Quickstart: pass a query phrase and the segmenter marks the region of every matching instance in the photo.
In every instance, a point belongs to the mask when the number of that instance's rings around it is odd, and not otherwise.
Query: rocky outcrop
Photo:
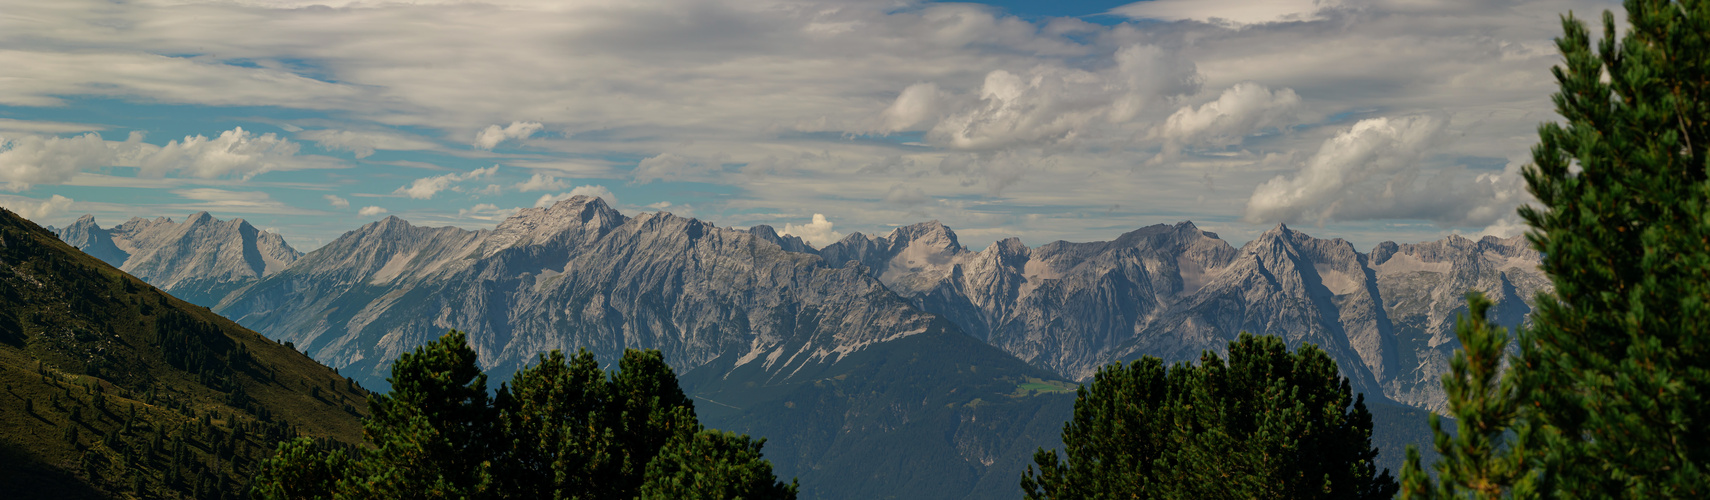
[[[242,219],[222,221],[200,211],[181,222],[166,218],[146,219],[134,218],[111,229],[102,229],[91,215],[84,216],[71,225],[57,231],[61,239],[85,252],[192,303],[209,307],[233,291],[289,267],[302,254],[289,246],[279,235],[257,229]]]
[[[1516,326],[1530,313],[1530,298],[1550,285],[1537,268],[1540,258],[1521,238],[1469,240],[1457,236],[1413,245],[1386,242],[1363,254],[1341,239],[1319,239],[1280,225],[1238,249],[1189,222],[1145,227],[1104,242],[1054,242],[1033,249],[1010,237],[975,252],[963,246],[953,230],[936,221],[901,227],[881,237],[856,233],[819,250],[765,225],[733,230],[661,212],[628,218],[595,198],[575,198],[550,207],[525,209],[490,230],[418,227],[394,216],[365,226],[300,259],[277,235],[256,230],[240,219],[222,222],[199,213],[182,222],[137,219],[104,231],[88,216],[59,231],[63,239],[171,291],[216,309],[276,338],[293,341],[329,364],[364,374],[371,385],[384,379],[385,362],[452,327],[470,331],[490,368],[505,373],[543,350],[586,347],[613,357],[625,346],[658,348],[685,371],[724,357],[786,373],[811,362],[839,359],[870,344],[919,330],[935,317],[1022,360],[1070,379],[1083,380],[1104,364],[1149,355],[1180,361],[1219,351],[1240,332],[1280,335],[1292,345],[1314,343],[1334,356],[1358,390],[1436,411],[1445,401],[1438,382],[1455,347],[1453,324],[1467,290],[1481,290],[1497,301],[1498,323]]]
[[[1385,394],[1402,403],[1442,411],[1444,398],[1439,377],[1448,370],[1453,351],[1460,347],[1454,336],[1455,317],[1466,312],[1464,296],[1469,291],[1478,290],[1495,302],[1492,312],[1494,322],[1512,328],[1522,325],[1531,311],[1535,295],[1552,289],[1548,278],[1538,269],[1542,257],[1521,235],[1505,239],[1487,236],[1476,242],[1456,235],[1435,241],[1415,244],[1381,243],[1370,253],[1377,286],[1385,299],[1384,308],[1395,328],[1399,355],[1395,364],[1396,376],[1386,383]]]
[[[830,263],[857,263],[916,306],[955,322],[961,329],[1031,363],[1072,379],[1086,379],[1101,365],[1151,354],[1171,361],[1194,360],[1204,351],[1221,352],[1241,331],[1281,336],[1291,344],[1314,343],[1336,359],[1357,390],[1426,409],[1441,410],[1444,399],[1438,381],[1456,344],[1452,332],[1455,314],[1464,310],[1464,292],[1477,288],[1498,301],[1498,323],[1516,326],[1530,310],[1527,301],[1549,283],[1537,268],[1540,259],[1521,238],[1469,240],[1455,236],[1408,246],[1387,242],[1365,255],[1341,239],[1318,239],[1280,225],[1237,249],[1188,222],[1142,228],[1107,242],[1080,243],[1056,242],[1030,249],[1013,238],[999,241],[976,253],[961,246],[951,230],[934,221],[901,228],[881,238],[855,234],[818,251]]]
[[[222,301],[216,310],[274,338],[293,342],[310,354],[371,384],[383,380],[388,360],[453,328],[468,331],[487,371],[501,379],[547,350],[588,348],[602,359],[617,359],[625,347],[660,349],[678,370],[691,370],[726,355],[736,367],[753,364],[784,378],[807,364],[835,361],[869,345],[926,331],[934,317],[915,309],[859,267],[829,268],[815,255],[787,251],[777,242],[799,242],[762,229],[735,230],[661,212],[626,218],[597,198],[575,197],[543,209],[524,210],[490,231],[416,227],[395,217],[369,224],[302,258],[298,264]]]

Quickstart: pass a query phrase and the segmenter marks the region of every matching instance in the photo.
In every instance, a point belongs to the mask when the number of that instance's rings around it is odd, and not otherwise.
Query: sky
[[[367,222],[394,215],[420,225],[489,228],[518,211],[580,194],[597,195],[628,215],[660,210],[733,228],[767,224],[821,247],[849,233],[883,234],[900,225],[939,219],[975,250],[1012,235],[1035,247],[1055,240],[1100,241],[1149,225],[1187,220],[1238,245],[1282,222],[1317,237],[1342,237],[1367,251],[1380,241],[1418,242],[1453,234],[1510,236],[1524,230],[1513,209],[1531,200],[1520,175],[1540,123],[1558,120],[1550,100],[1561,14],[1597,19],[1618,2],[1581,0],[1191,0],[948,3],[912,1],[530,0],[380,2],[343,0],[0,0],[0,204],[41,224],[63,226],[88,213],[108,228],[132,217],[181,217],[204,210],[222,219],[241,217],[308,252]]]

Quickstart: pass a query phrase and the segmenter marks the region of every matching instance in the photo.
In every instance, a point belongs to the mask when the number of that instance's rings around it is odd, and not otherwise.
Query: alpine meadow
[[[1710,498],[1710,246],[1710,0],[769,0],[128,0],[0,0],[0,278],[0,497],[32,499],[1249,499]]]

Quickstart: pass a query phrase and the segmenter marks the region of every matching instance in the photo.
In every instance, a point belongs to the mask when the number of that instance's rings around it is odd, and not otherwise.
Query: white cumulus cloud
[[[1284,126],[1292,117],[1293,112],[1300,107],[1301,99],[1292,89],[1284,88],[1273,91],[1254,82],[1242,82],[1227,89],[1215,100],[1196,107],[1184,106],[1169,116],[1156,132],[1166,141],[1165,151],[1171,153],[1185,146],[1226,146],[1239,144],[1245,136],[1265,128]]]
[[[256,135],[237,127],[211,139],[201,135],[187,136],[181,141],[172,141],[158,148],[141,143],[134,153],[134,165],[147,172],[159,175],[175,171],[202,178],[212,178],[234,175],[247,179],[266,171],[277,169],[299,151],[299,145],[270,133]]]
[[[67,197],[55,194],[46,200],[9,196],[0,198],[0,207],[4,207],[22,217],[39,223],[43,220],[63,214],[69,210],[74,200]]]
[[[796,236],[816,247],[823,247],[843,238],[843,234],[833,230],[833,223],[822,214],[815,213],[812,217],[812,221],[808,223],[799,225],[786,223],[784,227],[778,234]]]
[[[94,132],[67,138],[30,135],[14,138],[0,137],[0,181],[5,181],[7,190],[18,191],[28,189],[35,184],[61,184],[83,169],[115,163],[116,155],[109,143]]]
[[[1292,176],[1280,175],[1257,187],[1251,196],[1246,208],[1246,217],[1253,222],[1296,222],[1304,219],[1319,221],[1362,217],[1359,207],[1347,206],[1349,202],[1369,199],[1373,188],[1383,190],[1385,180],[1417,170],[1419,159],[1436,140],[1444,126],[1444,121],[1424,116],[1411,116],[1397,119],[1381,118],[1361,120],[1347,130],[1325,141],[1299,172]]]
[[[460,189],[456,184],[466,181],[490,177],[496,172],[499,166],[495,165],[487,168],[476,169],[466,173],[455,173],[416,179],[410,185],[397,188],[392,194],[402,194],[414,199],[430,199],[439,192],[449,189],[456,190]]]
[[[913,84],[903,90],[892,104],[881,113],[880,131],[888,133],[907,130],[921,123],[938,117],[951,97],[944,94],[935,83],[926,82]]]
[[[928,137],[945,146],[968,150],[989,150],[1036,144],[1054,144],[1072,142],[1131,121],[1165,97],[1191,92],[1198,86],[1193,65],[1182,60],[1175,54],[1151,45],[1130,45],[1115,52],[1113,66],[1096,72],[1043,64],[1021,74],[1003,70],[989,71],[975,98],[943,117],[930,129]],[[907,109],[912,115],[925,106],[912,101],[927,101],[915,93],[904,92],[891,109]],[[895,116],[913,118],[898,111]]]
[[[542,123],[516,121],[507,126],[491,125],[477,133],[475,141],[473,145],[478,148],[490,150],[506,140],[521,139],[529,137],[543,129]]]
[[[171,173],[201,178],[238,177],[246,180],[266,171],[295,168],[316,163],[296,156],[300,145],[271,133],[256,135],[237,126],[212,138],[200,135],[190,136],[159,146],[143,142],[141,133],[132,133],[126,141],[106,141],[99,134],[90,133],[69,137],[30,135],[15,137],[0,137],[0,179],[8,190],[21,191],[35,184],[62,184],[84,169],[109,166],[137,167],[143,175],[162,176]]]
[[[373,216],[388,213],[387,209],[377,206],[365,206],[358,210],[359,216]]]
[[[347,208],[351,205],[347,199],[335,195],[329,194],[322,197],[332,206],[338,208]]]
[[[1249,199],[1244,214],[1250,222],[1279,222],[1402,219],[1430,220],[1451,225],[1483,225],[1496,223],[1526,199],[1520,174],[1523,159],[1514,158],[1502,172],[1471,173],[1466,167],[1452,166],[1429,169],[1423,164],[1428,152],[1441,144],[1446,120],[1427,116],[1365,119],[1324,142],[1294,175],[1279,175],[1257,187]]]

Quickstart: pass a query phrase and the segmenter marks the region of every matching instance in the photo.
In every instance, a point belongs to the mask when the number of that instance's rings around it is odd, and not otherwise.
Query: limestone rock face
[[[1420,408],[1441,410],[1444,400],[1439,381],[1455,348],[1453,329],[1455,314],[1464,311],[1464,292],[1476,288],[1497,300],[1498,323],[1518,326],[1530,311],[1529,300],[1550,285],[1537,267],[1542,260],[1520,237],[1471,241],[1454,235],[1439,241],[1407,245],[1386,242],[1364,255],[1342,239],[1318,239],[1280,225],[1238,249],[1187,222],[1142,228],[1107,242],[1082,243],[1056,242],[1030,249],[1013,238],[993,243],[981,252],[968,251],[942,224],[931,222],[901,228],[881,238],[854,234],[819,251],[829,264],[858,264],[916,306],[950,320],[967,332],[1024,360],[1072,379],[1085,380],[1102,364],[1152,355],[1171,361],[1193,360],[1206,350],[1220,353],[1241,331],[1282,336],[1291,345],[1315,343],[1335,358],[1358,391],[1387,397]]]
[[[1454,235],[1437,241],[1414,244],[1381,243],[1370,254],[1387,314],[1394,325],[1400,356],[1395,365],[1396,377],[1386,383],[1385,394],[1402,403],[1442,411],[1445,399],[1439,377],[1448,370],[1453,351],[1460,346],[1454,335],[1455,316],[1466,313],[1464,294],[1470,290],[1481,291],[1496,304],[1491,310],[1496,323],[1512,328],[1523,324],[1532,310],[1536,294],[1552,290],[1550,280],[1540,271],[1541,256],[1521,235],[1505,239],[1490,236],[1474,241]]]
[[[302,254],[291,247],[277,234],[257,229],[242,219],[221,221],[204,212],[197,212],[179,223],[167,218],[147,219],[135,218],[110,229],[102,229],[91,215],[84,216],[71,225],[57,231],[61,239],[85,252],[192,303],[211,307],[224,296],[263,277],[278,273],[295,262]]]
[[[490,231],[416,227],[396,217],[369,224],[309,254],[292,267],[222,301],[216,310],[273,338],[290,341],[322,361],[374,384],[383,379],[387,362],[454,327],[468,332],[488,372],[501,379],[547,350],[589,348],[602,360],[617,359],[625,347],[660,349],[677,370],[690,371],[724,355],[737,367],[754,364],[781,378],[808,364],[835,361],[872,344],[926,331],[935,319],[911,306],[859,267],[832,268],[810,253],[785,251],[783,245],[812,250],[794,238],[781,238],[768,229],[736,230],[662,212],[627,218],[596,198],[574,197],[547,208],[524,210]]]
[[[625,347],[660,348],[684,372],[725,358],[731,371],[753,365],[785,378],[808,364],[836,361],[873,344],[914,334],[941,323],[1059,376],[1083,381],[1103,365],[1151,354],[1172,361],[1196,360],[1203,351],[1219,352],[1242,331],[1282,336],[1292,345],[1314,343],[1333,355],[1357,390],[1425,409],[1442,410],[1440,378],[1455,347],[1453,326],[1467,290],[1481,290],[1496,301],[1499,324],[1518,326],[1531,311],[1530,300],[1550,284],[1537,268],[1540,257],[1522,238],[1469,240],[1458,236],[1416,244],[1386,242],[1363,254],[1342,239],[1320,239],[1280,225],[1237,248],[1188,222],[1146,227],[1097,243],[1053,242],[1033,249],[1010,237],[975,252],[963,246],[953,230],[936,221],[901,227],[881,237],[856,233],[819,250],[763,224],[742,231],[663,213],[626,217],[596,198],[577,197],[549,207],[525,209],[490,230],[419,227],[393,216],[364,226],[303,257],[277,237],[238,220],[220,221],[202,213],[183,221],[134,219],[107,231],[88,216],[58,231],[62,239],[176,294],[203,303],[277,339],[286,340],[378,387],[390,360],[452,327],[468,331],[495,376],[502,376],[546,350],[586,347],[611,360]]]

